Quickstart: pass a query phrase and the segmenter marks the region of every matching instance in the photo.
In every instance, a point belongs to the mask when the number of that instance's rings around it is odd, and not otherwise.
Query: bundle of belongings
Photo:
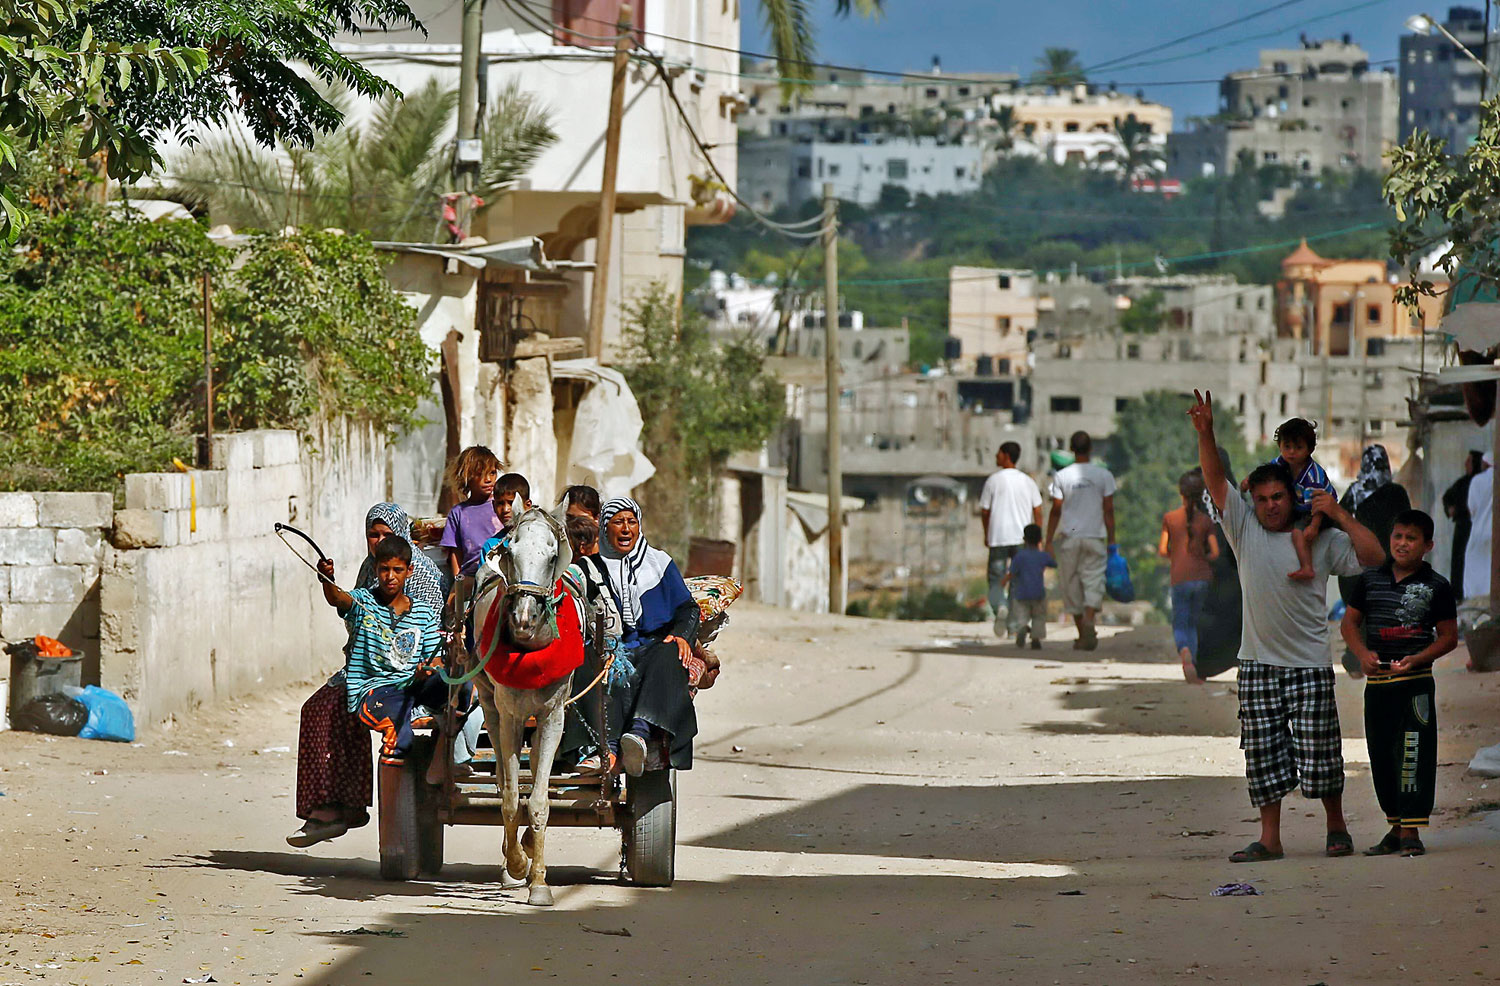
[[[690,689],[694,692],[712,687],[718,676],[721,665],[719,658],[708,648],[728,621],[727,609],[743,592],[743,586],[736,580],[727,576],[706,575],[688,577],[684,580],[701,613],[701,619],[691,655],[684,663],[688,673]]]

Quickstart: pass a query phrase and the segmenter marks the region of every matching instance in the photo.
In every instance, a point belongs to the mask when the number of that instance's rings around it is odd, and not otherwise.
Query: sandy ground
[[[288,848],[297,709],[308,688],[275,691],[235,707],[205,709],[131,747],[0,732],[0,821],[8,863],[0,912],[0,985],[14,983],[232,983],[397,984],[505,981],[779,983],[1432,983],[1500,980],[1499,784],[1465,775],[1475,747],[1500,740],[1500,676],[1465,675],[1461,657],[1445,659],[1437,679],[1443,739],[1438,810],[1425,859],[1324,859],[1316,805],[1297,799],[1286,829],[1287,860],[1235,867],[1224,858],[1257,834],[1242,782],[1232,679],[1195,689],[1180,682],[1164,627],[1118,633],[1091,655],[1073,651],[1063,628],[1040,654],[993,642],[982,625],[908,624],[797,615],[743,605],[723,640],[726,674],[700,701],[699,764],[682,778],[677,885],[650,891],[617,883],[619,843],[608,831],[554,830],[548,850],[559,906],[539,911],[499,888],[497,829],[450,829],[443,880],[392,885],[378,880],[374,825],[307,851]],[[1363,752],[1359,685],[1341,676],[1351,829],[1360,848],[1382,835]],[[1215,885],[1248,879],[1262,897],[1211,898]]]

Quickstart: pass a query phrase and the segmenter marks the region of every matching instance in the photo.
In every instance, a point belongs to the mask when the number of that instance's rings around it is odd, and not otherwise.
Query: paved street
[[[1500,814],[1500,784],[1464,776],[1473,748],[1500,739],[1494,717],[1500,678],[1465,675],[1460,655],[1443,660],[1437,679],[1444,740],[1435,825],[1425,859],[1324,859],[1320,821],[1299,801],[1287,824],[1287,860],[1242,868],[1224,858],[1257,834],[1242,784],[1232,681],[1184,686],[1162,627],[1117,633],[1091,655],[1070,650],[1066,629],[1039,654],[992,642],[982,625],[892,623],[802,615],[744,605],[723,637],[724,677],[700,699],[699,765],[682,779],[677,885],[669,890],[636,890],[617,883],[618,841],[605,831],[555,830],[548,849],[559,906],[533,910],[499,888],[497,829],[450,830],[444,879],[396,886],[377,879],[375,826],[307,851],[288,848],[297,708],[306,690],[277,690],[235,706],[206,709],[130,747],[0,733],[0,825],[10,861],[1,913],[0,983],[182,983],[210,973],[220,983],[410,984],[527,981],[682,983],[1114,983],[1157,982],[1354,983],[1475,982],[1500,978],[1500,942],[1494,942]],[[1365,766],[1357,685],[1341,677],[1352,833],[1361,848],[1383,834]],[[1211,899],[1216,884],[1252,881],[1262,897]]]

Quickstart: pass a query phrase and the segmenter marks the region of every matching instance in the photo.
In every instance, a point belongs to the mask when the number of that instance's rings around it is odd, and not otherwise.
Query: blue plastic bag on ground
[[[1134,601],[1135,594],[1127,561],[1117,546],[1112,544],[1108,548],[1105,576],[1105,586],[1108,596],[1116,602],[1127,603]]]
[[[133,716],[126,702],[114,693],[91,684],[73,697],[88,709],[88,722],[78,734],[79,738],[123,742],[132,742],[135,738]]]

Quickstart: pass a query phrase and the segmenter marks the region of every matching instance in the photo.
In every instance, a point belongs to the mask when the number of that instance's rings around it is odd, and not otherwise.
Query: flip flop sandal
[[[1234,863],[1248,863],[1283,859],[1284,852],[1272,852],[1260,842],[1256,841],[1248,845],[1245,849],[1237,851],[1230,855],[1229,860]]]
[[[1422,841],[1417,837],[1403,837],[1400,841],[1400,852],[1402,856],[1407,857],[1421,856],[1425,854],[1425,847]]]
[[[1388,833],[1380,842],[1364,851],[1365,856],[1380,856],[1394,854],[1401,850],[1401,841],[1397,833]]]
[[[1328,857],[1341,857],[1353,855],[1354,851],[1352,839],[1348,832],[1330,832],[1327,837],[1325,853]]]

